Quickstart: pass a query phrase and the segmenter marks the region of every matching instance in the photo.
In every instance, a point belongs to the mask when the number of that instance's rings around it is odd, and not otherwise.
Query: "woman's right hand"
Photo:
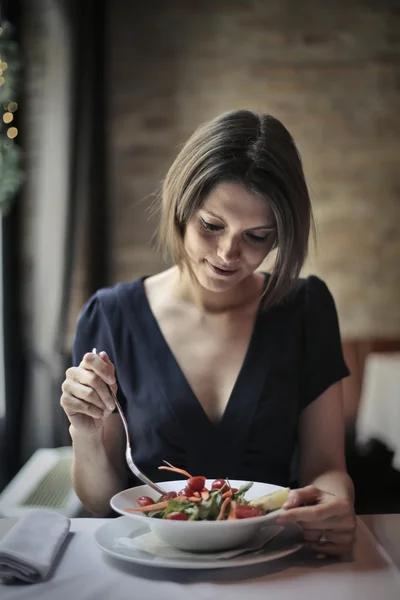
[[[66,372],[66,378],[62,385],[62,394],[60,403],[72,426],[81,433],[91,436],[102,428],[105,420],[109,417],[115,407],[115,403],[107,388],[106,383],[110,384],[115,394],[117,390],[114,365],[104,351],[97,354],[90,352],[85,354],[79,366],[69,368]]]

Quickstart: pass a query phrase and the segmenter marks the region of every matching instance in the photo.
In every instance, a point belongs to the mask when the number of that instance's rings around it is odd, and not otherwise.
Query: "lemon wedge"
[[[250,501],[249,505],[259,507],[268,512],[281,508],[286,501],[291,488],[285,488],[280,490],[270,493],[256,499]]]

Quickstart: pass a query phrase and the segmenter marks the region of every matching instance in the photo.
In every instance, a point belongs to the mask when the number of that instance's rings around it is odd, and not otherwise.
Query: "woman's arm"
[[[276,520],[280,523],[297,522],[303,529],[304,537],[311,549],[321,554],[338,555],[346,555],[351,553],[355,538],[354,489],[353,484],[346,470],[344,443],[344,429],[341,382],[334,384],[305,408],[299,422],[299,448],[300,452],[299,479],[302,487],[290,493],[283,512]]]
[[[116,392],[115,370],[107,354],[103,352],[99,355],[92,353],[86,353],[78,367],[68,368],[62,387],[61,405],[70,421],[70,433],[73,445],[72,483],[75,491],[86,509],[95,516],[106,516],[110,511],[109,501],[113,495],[126,487],[128,472],[124,458],[124,448],[125,438],[122,423],[118,414],[112,414],[113,402],[105,382],[113,386]]]
[[[354,487],[346,469],[342,382],[337,382],[326,390],[321,396],[307,406],[302,412],[299,423],[299,482],[301,486],[313,485],[325,491],[354,502]]]
[[[98,517],[103,517],[110,513],[111,508],[109,502],[112,496],[127,487],[128,475],[127,470],[124,466],[124,433],[121,420],[118,414],[112,414],[106,420],[102,429],[95,432],[92,436],[84,435],[71,424],[70,431],[74,452],[73,456],[72,475],[73,486],[77,495],[88,512]]]

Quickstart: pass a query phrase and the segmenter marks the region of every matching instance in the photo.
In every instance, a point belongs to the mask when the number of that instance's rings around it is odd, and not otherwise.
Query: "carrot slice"
[[[206,489],[201,491],[201,498],[206,501],[207,500],[210,498],[210,494],[208,490],[207,491]]]
[[[162,461],[168,466],[172,468],[175,468],[174,465],[173,465],[167,461],[165,460]]]
[[[222,498],[226,499],[227,498],[231,498],[233,494],[231,489],[229,489],[229,490],[225,492],[222,494]]]
[[[168,466],[177,470],[178,471],[182,472],[187,474],[188,478],[190,478],[193,476],[185,470],[180,469],[176,467],[167,461],[164,460],[163,462]]]
[[[170,463],[165,463],[170,466],[159,466],[158,469],[161,470],[166,470],[181,474],[188,478],[191,478],[191,476],[186,470],[180,469],[169,464]]]
[[[123,510],[130,511],[145,512],[149,512],[155,510],[160,510],[165,509],[168,505],[168,501],[163,501],[158,503],[157,503],[146,506],[140,507],[128,507],[123,509]]]
[[[235,511],[236,511],[236,501],[232,500],[231,502],[229,511],[227,519],[228,521],[231,520],[235,520],[237,519]]]
[[[227,506],[230,502],[230,497],[228,497],[224,499],[224,500],[221,507],[220,512],[216,520],[218,521],[223,519],[225,512],[225,510]]]
[[[122,510],[130,511],[147,512],[155,510],[162,510],[168,506],[168,500],[142,507],[127,507]],[[184,496],[180,497],[174,498],[174,501],[189,501],[194,503],[201,502],[201,498],[193,497],[188,498]]]

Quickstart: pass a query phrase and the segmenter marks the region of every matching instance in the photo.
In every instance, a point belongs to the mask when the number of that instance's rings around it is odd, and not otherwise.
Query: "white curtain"
[[[25,121],[26,157],[28,175],[26,188],[28,213],[26,223],[28,254],[31,258],[31,273],[27,284],[28,296],[24,301],[29,329],[26,333],[26,339],[29,346],[26,388],[23,421],[22,458],[27,459],[38,447],[54,447],[56,440],[56,429],[60,419],[59,392],[59,383],[64,367],[57,337],[63,303],[63,288],[67,257],[66,253],[69,217],[72,101],[71,93],[72,69],[72,47],[68,26],[62,8],[56,0],[40,0],[33,3],[26,3],[25,28],[24,34],[26,46],[26,117]]]
[[[5,375],[4,346],[3,314],[3,285],[0,283],[0,447],[1,452],[5,452],[6,450],[3,440],[5,440],[5,412],[6,408],[5,387]],[[2,239],[2,224],[3,226],[2,218],[0,218],[0,282],[4,281],[3,280],[3,261],[2,248],[3,244]],[[0,470],[0,492],[6,483],[6,473],[2,471],[5,467],[4,460]]]

